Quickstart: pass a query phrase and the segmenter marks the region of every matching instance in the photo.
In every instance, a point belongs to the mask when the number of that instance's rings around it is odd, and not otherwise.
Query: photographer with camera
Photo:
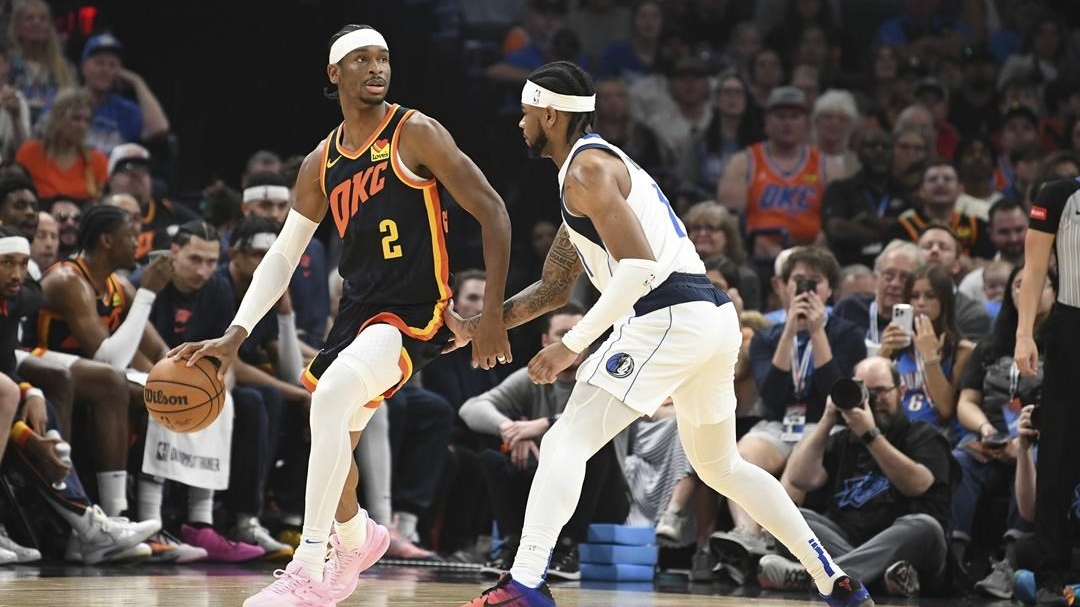
[[[821,418],[830,387],[837,379],[850,376],[856,363],[866,357],[864,331],[848,321],[828,314],[826,305],[839,278],[839,265],[831,252],[820,246],[803,246],[795,249],[782,265],[780,276],[790,302],[785,321],[762,330],[753,336],[750,347],[750,364],[763,405],[764,419],[753,427],[738,443],[739,452],[744,459],[775,475],[782,473],[794,446]],[[758,525],[741,508],[728,501],[735,528],[713,535],[711,545],[718,560],[729,564],[735,562],[752,564],[755,559],[770,551]],[[789,486],[785,486],[797,504],[802,501],[802,493]],[[749,571],[728,571],[738,583]]]
[[[1016,298],[1021,285],[1022,267],[1017,267],[1010,273],[998,318],[990,337],[977,347],[962,379],[956,419],[967,433],[953,453],[964,472],[961,483],[953,497],[952,531],[954,551],[962,562],[971,537],[977,504],[987,496],[1010,494],[1016,472],[1014,464],[1022,448],[1019,425],[1022,407],[1041,402],[1042,386],[1042,339],[1039,340],[1040,361],[1035,378],[1020,374],[1013,358],[1018,317]],[[1012,595],[1012,575],[1016,564],[1011,556],[1011,543],[1020,534],[1031,530],[1031,525],[1022,518],[1015,495],[1006,518],[1007,530],[1003,540],[1003,558],[993,561],[991,574],[975,584],[975,590],[1005,600]],[[1051,284],[1046,280],[1035,324],[1037,336],[1050,310],[1054,294]]]
[[[810,492],[823,488],[831,498],[824,515],[803,508],[802,512],[828,552],[845,571],[855,571],[868,586],[880,580],[890,596],[918,597],[921,586],[936,587],[944,580],[947,549],[944,530],[948,525],[951,485],[951,466],[948,443],[930,424],[910,421],[900,407],[904,388],[899,382],[899,373],[888,359],[872,356],[857,364],[853,378],[834,381],[820,422],[794,450],[784,477],[799,490]],[[790,590],[805,588],[808,575],[799,563],[778,555],[767,555],[759,561],[758,576],[761,587]],[[847,426],[833,432],[840,420]]]

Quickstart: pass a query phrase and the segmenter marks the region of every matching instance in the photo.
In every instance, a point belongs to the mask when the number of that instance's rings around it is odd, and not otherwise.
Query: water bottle
[[[69,444],[62,440],[60,433],[55,429],[49,429],[44,436],[47,438],[54,438],[60,441],[55,446],[55,452],[58,458],[69,466],[71,466],[71,457],[70,459],[71,448]],[[56,491],[62,491],[66,489],[66,483],[62,480],[51,485]]]

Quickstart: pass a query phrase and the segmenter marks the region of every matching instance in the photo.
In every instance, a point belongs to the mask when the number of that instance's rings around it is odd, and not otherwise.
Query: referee
[[[1025,245],[1025,262],[1018,301],[1019,318],[1014,356],[1021,374],[1035,376],[1039,358],[1032,332],[1041,294],[1045,283],[1052,251],[1056,245],[1058,283],[1056,301],[1042,329],[1044,340],[1044,376],[1038,426],[1039,444],[1035,514],[1035,537],[1040,561],[1037,565],[1038,605],[1067,605],[1062,591],[1070,565],[1072,545],[1069,518],[1075,492],[1080,490],[1080,458],[1076,455],[1075,442],[1080,435],[1080,406],[1074,390],[1070,390],[1070,374],[1075,378],[1080,368],[1080,269],[1080,180],[1060,180],[1047,183],[1038,193],[1030,212],[1030,223]]]

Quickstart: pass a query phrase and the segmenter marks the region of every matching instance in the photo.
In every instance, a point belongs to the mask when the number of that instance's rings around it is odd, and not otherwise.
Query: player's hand
[[[200,358],[207,357],[216,358],[219,362],[218,377],[223,383],[226,374],[236,359],[239,347],[247,336],[241,327],[234,325],[228,328],[223,336],[219,338],[197,342],[187,342],[169,351],[166,356],[187,361],[187,366],[193,366]]]
[[[1035,377],[1038,369],[1038,351],[1033,338],[1029,336],[1017,337],[1014,352],[1014,358],[1020,373],[1029,377]]]
[[[170,255],[165,255],[149,263],[144,271],[140,280],[140,287],[145,288],[155,293],[160,293],[163,288],[168,285],[172,278],[174,273],[174,268],[172,259]]]
[[[491,313],[481,313],[473,338],[473,368],[479,367],[485,370],[494,368],[498,364],[507,364],[512,362],[512,355],[506,332],[506,328],[502,321],[501,310]]]
[[[25,399],[24,410],[21,418],[33,431],[39,435],[44,435],[47,430],[47,414],[45,401],[43,397],[39,396],[32,396]]]
[[[452,300],[444,310],[443,315],[444,324],[453,332],[453,338],[444,348],[442,352],[444,354],[451,352],[468,344],[472,339],[476,329],[480,316],[475,316],[469,319],[465,319],[457,313]]]
[[[56,452],[56,445],[62,441],[57,438],[51,438],[33,434],[28,439],[24,446],[26,450],[38,464],[37,468],[50,483],[58,483],[68,476],[71,467],[68,463],[60,459]]]
[[[571,365],[579,355],[568,348],[560,340],[549,345],[541,350],[528,364],[528,372],[531,380],[536,384],[549,384],[555,381],[559,373]]]

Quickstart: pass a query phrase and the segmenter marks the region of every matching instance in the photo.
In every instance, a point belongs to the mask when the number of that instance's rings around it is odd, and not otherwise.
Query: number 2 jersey
[[[442,311],[451,295],[445,239],[447,230],[446,215],[441,204],[438,181],[418,176],[402,163],[398,153],[399,140],[403,126],[416,111],[392,104],[381,122],[363,144],[355,149],[348,149],[343,142],[344,122],[331,132],[325,142],[321,176],[322,186],[337,233],[343,242],[339,271],[344,280],[343,299],[388,309],[406,307],[418,311],[399,324],[397,314],[389,322],[413,337],[426,340],[440,327]]]

